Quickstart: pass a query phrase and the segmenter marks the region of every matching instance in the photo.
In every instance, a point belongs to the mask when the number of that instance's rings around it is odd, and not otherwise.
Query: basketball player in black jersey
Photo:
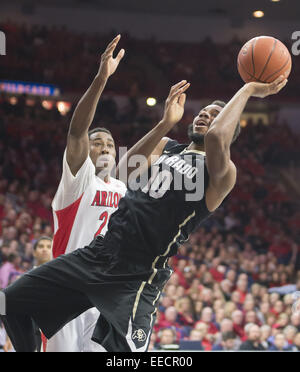
[[[101,312],[92,338],[108,351],[146,351],[155,319],[156,307],[161,293],[172,272],[167,259],[177,253],[178,248],[198,225],[218,207],[234,186],[236,179],[236,168],[230,158],[230,147],[242,112],[250,96],[263,97],[277,93],[284,87],[287,81],[281,77],[271,84],[253,83],[245,84],[223,109],[221,102],[215,102],[201,110],[194,121],[191,134],[192,142],[187,147],[164,137],[182,117],[184,111],[185,93],[190,84],[183,81],[172,87],[166,103],[162,121],[128,152],[129,167],[124,157],[119,164],[120,178],[127,168],[131,178],[126,195],[120,202],[118,211],[111,217],[108,231],[104,238],[100,235],[88,246],[52,261],[26,274],[15,283],[3,291],[6,299],[6,316],[2,317],[8,333],[17,351],[34,351],[36,347],[33,332],[31,318],[36,322],[47,338],[51,337],[65,324],[95,305]],[[138,166],[134,165],[134,156],[143,154],[144,158]]]

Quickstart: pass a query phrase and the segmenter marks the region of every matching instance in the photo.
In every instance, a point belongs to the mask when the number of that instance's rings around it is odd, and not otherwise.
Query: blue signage
[[[4,80],[0,80],[0,91],[9,93],[22,94],[27,94],[39,96],[55,96],[55,97],[60,95],[60,89],[56,86],[48,84],[43,84],[28,82],[16,81]]]

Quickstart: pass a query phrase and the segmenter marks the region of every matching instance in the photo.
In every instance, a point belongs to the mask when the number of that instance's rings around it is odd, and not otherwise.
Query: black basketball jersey
[[[205,163],[205,153],[198,151],[186,151],[187,145],[181,145],[176,141],[170,140],[165,147],[161,156],[146,172],[133,183],[129,184],[127,193],[120,201],[118,210],[111,216],[105,240],[110,242],[128,262],[140,261],[152,263],[155,258],[160,256],[167,258],[176,254],[179,246],[188,239],[190,233],[210,214],[205,204],[205,194],[208,184],[209,178]]]

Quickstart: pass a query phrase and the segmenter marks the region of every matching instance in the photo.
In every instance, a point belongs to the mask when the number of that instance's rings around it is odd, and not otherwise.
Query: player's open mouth
[[[206,127],[209,125],[203,120],[199,120],[195,123],[195,127]]]

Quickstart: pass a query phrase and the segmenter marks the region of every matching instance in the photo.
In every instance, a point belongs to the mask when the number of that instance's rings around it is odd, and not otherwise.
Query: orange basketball
[[[257,81],[258,82],[269,83],[273,81],[281,75],[288,77],[290,73],[292,64],[291,56],[286,46],[280,41],[272,37],[266,36],[259,36],[248,41],[241,49],[239,53],[237,62],[238,66],[238,70],[241,77],[245,82]]]

